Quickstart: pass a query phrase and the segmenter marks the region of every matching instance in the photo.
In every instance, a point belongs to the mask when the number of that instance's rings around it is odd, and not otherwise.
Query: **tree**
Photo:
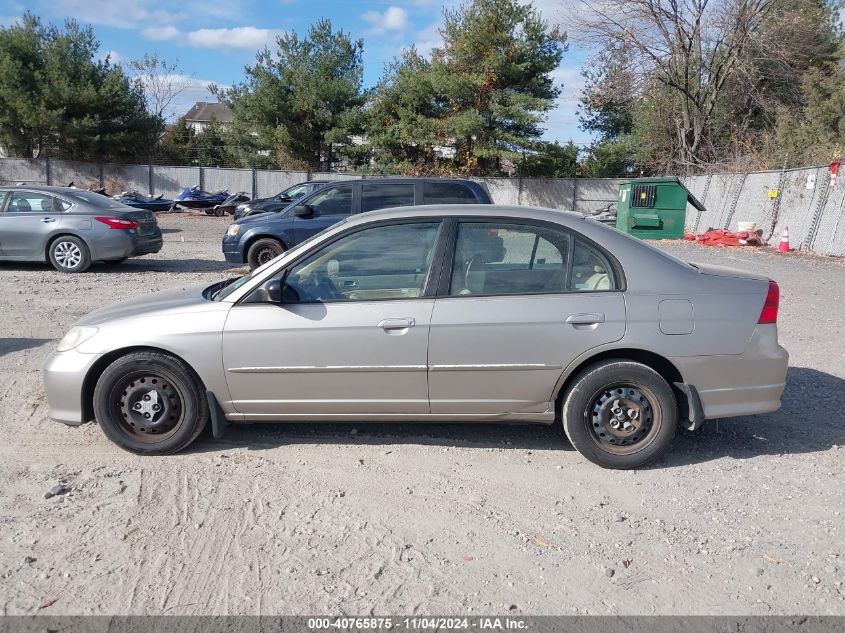
[[[193,128],[189,126],[183,115],[175,123],[166,128],[162,135],[161,140],[156,152],[156,161],[161,164],[182,165],[190,165],[194,157],[196,142],[196,135]]]
[[[430,63],[412,47],[404,51],[401,57],[390,64],[384,76],[372,92],[368,106],[366,132],[375,163],[382,170],[408,174],[431,174],[437,170],[437,147],[441,141],[438,132],[438,121],[445,111],[445,106],[435,93]]]
[[[165,128],[167,121],[175,117],[176,113],[173,107],[175,101],[186,91],[190,84],[190,77],[182,73],[177,62],[170,63],[156,53],[150,54],[145,53],[142,58],[130,60],[129,66],[144,95],[147,112],[153,117],[154,123],[152,131],[151,148],[158,143]]]
[[[517,172],[520,176],[535,178],[569,178],[577,176],[579,171],[578,160],[579,148],[571,141],[562,146],[557,142],[538,143],[533,152],[524,156],[517,166]]]
[[[457,9],[444,11],[444,23],[441,29],[444,45],[433,50],[430,72],[432,85],[442,110],[438,117],[436,129],[441,143],[455,149],[454,167],[460,173],[481,175],[500,172],[503,158],[516,163],[541,135],[545,114],[552,109],[560,91],[550,74],[561,62],[566,46],[566,34],[548,25],[533,6],[513,0],[473,0]]]
[[[630,57],[633,67],[640,69],[640,77],[656,80],[669,90],[675,104],[673,158],[675,163],[684,166],[700,166],[711,158],[707,144],[709,128],[715,111],[730,79],[737,75],[739,63],[779,0],[581,0],[584,7],[575,21],[582,35],[613,46],[623,47]]]
[[[144,111],[143,95],[118,66],[112,65],[108,59],[97,61],[99,45],[90,27],[81,27],[73,20],[66,21],[63,31],[52,25],[45,26],[32,14],[26,13],[19,23],[0,30],[0,140],[13,155],[38,156],[49,150],[55,156],[99,160],[121,159],[138,154],[149,134],[151,119]]]
[[[357,130],[346,127],[361,120],[349,115],[350,110],[360,109],[364,101],[362,91],[362,40],[353,41],[344,31],[332,31],[331,21],[323,19],[311,26],[306,37],[301,38],[295,33],[285,33],[277,38],[275,52],[265,49],[257,55],[255,65],[246,68],[247,80],[228,90],[214,89],[215,94],[232,108],[234,115],[233,135],[244,148],[240,160],[248,160],[262,151],[271,151],[278,166],[290,168],[311,168],[330,167],[337,157],[335,153],[338,145],[350,145]]]

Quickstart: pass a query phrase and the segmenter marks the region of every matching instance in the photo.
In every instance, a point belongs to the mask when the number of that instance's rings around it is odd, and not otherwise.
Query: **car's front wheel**
[[[186,447],[202,432],[208,421],[209,411],[202,383],[193,370],[180,359],[160,352],[143,351],[128,354],[119,358],[107,367],[96,383],[93,399],[95,418],[108,438],[126,450],[143,455],[162,455],[175,453]]]
[[[563,399],[562,416],[564,430],[571,443],[585,458],[605,468],[626,469],[640,467],[654,460],[666,450],[674,437],[678,421],[678,405],[672,388],[658,372],[643,364],[624,360],[608,360],[586,368],[577,376]]]
[[[82,272],[88,269],[91,265],[91,261],[90,252],[85,242],[80,238],[68,235],[57,238],[50,244],[48,253],[50,261],[54,268],[60,272],[73,273]]]
[[[263,238],[255,241],[250,247],[247,254],[247,258],[250,269],[253,270],[277,257],[285,252],[285,246],[280,242],[271,238]]]

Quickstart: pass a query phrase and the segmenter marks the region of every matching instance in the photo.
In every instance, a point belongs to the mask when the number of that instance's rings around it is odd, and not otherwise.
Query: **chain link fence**
[[[736,230],[739,222],[755,222],[765,238],[775,244],[785,227],[789,227],[791,246],[825,255],[845,256],[845,181],[831,189],[831,175],[828,166],[789,170],[688,176],[680,179],[707,209],[703,213],[688,207],[686,229],[698,233],[713,228]],[[46,159],[0,158],[0,184],[28,183],[65,186],[71,183],[83,188],[105,187],[110,195],[129,190],[174,199],[184,188],[195,186],[211,191],[226,189],[233,193],[242,191],[253,197],[268,197],[296,183],[311,180],[337,180],[368,177],[355,174],[203,167],[101,164]],[[625,179],[566,179],[486,178],[477,180],[485,185],[497,204],[546,207],[589,213],[616,201],[619,185]]]

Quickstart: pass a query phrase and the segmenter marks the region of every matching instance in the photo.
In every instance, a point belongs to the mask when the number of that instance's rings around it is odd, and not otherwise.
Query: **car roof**
[[[85,189],[75,187],[57,186],[22,183],[17,183],[10,185],[4,185],[0,186],[0,189],[15,189],[30,190],[38,192],[61,194],[67,194],[80,191],[86,191],[90,193],[95,193]]]
[[[481,185],[473,180],[454,178],[420,177],[369,177],[365,178],[359,178],[324,181],[334,184],[347,184],[361,182],[369,184],[387,184],[402,183],[402,184],[419,182],[428,183],[461,183],[481,187]]]
[[[540,208],[506,205],[484,204],[442,204],[440,205],[427,205],[395,207],[375,210],[357,214],[351,217],[347,224],[362,222],[369,222],[378,219],[387,219],[438,216],[477,216],[545,220],[561,223],[561,220],[583,220],[587,217],[581,213],[556,209]]]

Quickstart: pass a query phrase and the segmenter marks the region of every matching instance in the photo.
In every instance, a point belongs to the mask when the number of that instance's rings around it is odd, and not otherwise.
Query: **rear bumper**
[[[82,402],[83,386],[85,378],[92,367],[102,355],[98,354],[82,354],[73,349],[65,352],[53,352],[47,357],[43,371],[43,377],[48,406],[48,418],[72,426],[77,426],[88,421],[84,419]]]
[[[680,370],[686,383],[694,386],[699,394],[705,419],[709,419],[766,413],[777,410],[781,405],[780,399],[784,389],[789,357],[788,352],[778,344],[776,325],[758,325],[742,354],[693,357],[671,357],[670,359]]]
[[[92,246],[92,260],[116,260],[159,252],[164,244],[161,232],[157,229],[153,234],[142,236],[133,231],[119,230],[112,230],[95,240]]]

